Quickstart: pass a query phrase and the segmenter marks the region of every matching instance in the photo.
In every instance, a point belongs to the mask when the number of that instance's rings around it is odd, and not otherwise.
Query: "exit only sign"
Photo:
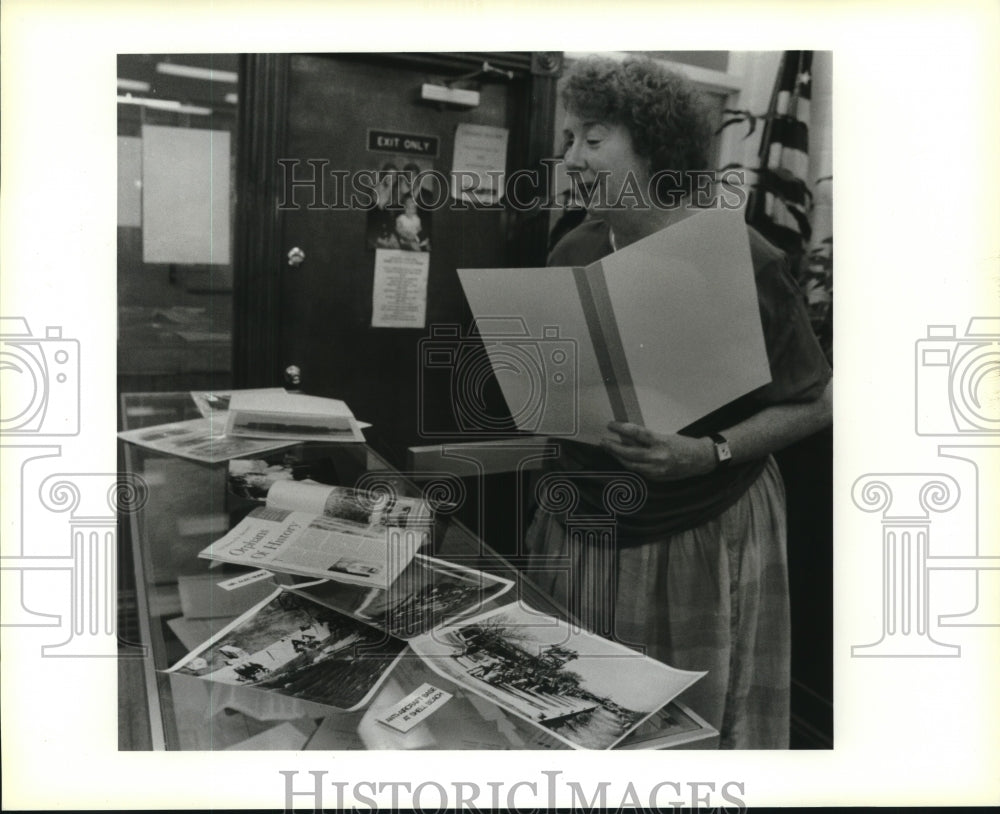
[[[368,134],[368,143],[367,150],[372,151],[399,153],[433,157],[438,156],[439,146],[439,139],[434,136],[420,134],[375,130],[369,129]]]

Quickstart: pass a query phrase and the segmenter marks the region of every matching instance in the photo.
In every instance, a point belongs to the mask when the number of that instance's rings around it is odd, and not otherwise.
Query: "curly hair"
[[[631,56],[620,62],[609,58],[593,56],[584,58],[572,65],[563,81],[560,93],[566,109],[584,119],[622,125],[630,132],[636,153],[650,160],[652,173],[671,171],[669,175],[660,176],[659,196],[676,188],[690,193],[693,185],[692,172],[707,169],[711,131],[701,95],[686,78],[649,58]]]

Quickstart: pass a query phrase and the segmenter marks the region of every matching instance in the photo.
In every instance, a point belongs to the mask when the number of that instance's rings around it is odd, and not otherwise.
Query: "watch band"
[[[732,453],[727,439],[719,433],[713,433],[710,436],[715,446],[715,454],[718,467],[726,466],[730,464],[732,459]]]

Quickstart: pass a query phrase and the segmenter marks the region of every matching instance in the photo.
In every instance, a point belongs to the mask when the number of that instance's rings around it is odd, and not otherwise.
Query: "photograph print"
[[[416,159],[406,156],[392,156],[383,162],[380,169],[374,176],[377,182],[374,194],[374,204],[367,212],[367,247],[371,249],[387,249],[429,252],[431,245],[431,209],[427,204],[431,186],[436,183],[436,177],[430,170],[430,165],[426,159]]]
[[[168,671],[209,681],[267,691],[347,711],[359,709],[368,702],[401,656],[406,644],[374,628],[300,596],[279,590],[235,621]]]
[[[409,645],[435,672],[472,690],[509,712],[544,729],[564,743],[578,749],[609,749],[645,720],[702,677],[702,673],[677,670],[596,635],[575,630],[565,622],[513,603],[497,610],[411,640]]]
[[[293,592],[379,628],[396,637],[407,639],[426,633],[439,626],[480,611],[485,604],[502,596],[514,584],[509,580],[417,553],[407,567],[390,586],[388,590],[329,581],[288,588]]]

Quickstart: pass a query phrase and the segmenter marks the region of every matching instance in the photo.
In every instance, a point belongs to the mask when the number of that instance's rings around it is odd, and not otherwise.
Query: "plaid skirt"
[[[696,528],[627,547],[615,547],[613,536],[592,527],[591,534],[538,510],[526,535],[530,579],[574,614],[582,625],[674,667],[708,673],[678,698],[720,731],[720,749],[770,749],[789,748],[790,626],[786,541],[786,516],[784,486],[774,458],[738,502],[712,520]]]

